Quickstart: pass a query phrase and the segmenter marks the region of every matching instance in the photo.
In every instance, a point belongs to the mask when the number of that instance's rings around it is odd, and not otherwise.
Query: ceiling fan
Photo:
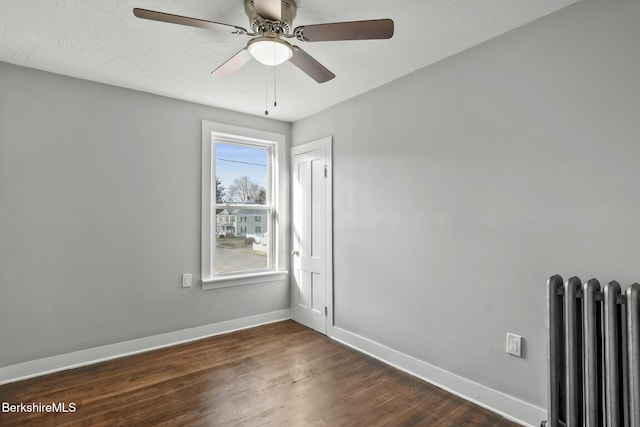
[[[333,73],[299,47],[288,42],[287,39],[294,39],[301,42],[311,42],[353,40],[388,39],[393,36],[394,26],[392,19],[384,19],[307,25],[293,28],[292,24],[298,10],[294,0],[244,0],[245,12],[249,20],[251,31],[239,26],[138,8],[133,9],[134,15],[138,18],[209,29],[231,28],[233,34],[253,37],[245,47],[213,71],[213,75],[222,76],[232,73],[248,62],[252,57],[264,64],[274,66],[289,61],[317,82],[324,83],[336,77]]]

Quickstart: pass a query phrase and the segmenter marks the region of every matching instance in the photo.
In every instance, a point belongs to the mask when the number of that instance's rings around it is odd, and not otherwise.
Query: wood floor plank
[[[72,413],[0,413],[0,425],[7,427],[30,425],[44,426],[278,426],[517,426],[510,421],[397,370],[291,321],[285,321],[53,374],[0,386],[0,400],[11,404],[30,403],[74,403],[78,409]]]

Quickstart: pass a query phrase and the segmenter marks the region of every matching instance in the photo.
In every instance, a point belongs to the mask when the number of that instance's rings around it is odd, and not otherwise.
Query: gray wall
[[[291,124],[258,118],[0,63],[0,366],[161,333],[289,308],[288,284],[284,282],[205,291],[200,291],[201,119],[287,134]],[[181,273],[193,273],[194,287],[181,289]]]
[[[640,279],[640,193],[638,189],[640,178],[640,48],[640,1],[599,2],[584,0],[550,16],[294,124],[293,145],[330,135],[334,137],[334,265],[336,325],[498,390],[545,408],[545,287],[547,278],[555,273],[626,283]],[[525,339],[525,359],[509,358],[504,351],[507,331],[521,334]]]

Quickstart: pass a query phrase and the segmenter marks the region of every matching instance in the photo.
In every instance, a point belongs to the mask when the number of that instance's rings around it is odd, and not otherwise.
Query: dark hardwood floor
[[[68,409],[75,403],[76,412],[60,413],[0,413],[0,425],[4,427],[29,425],[86,426],[319,426],[516,426],[512,422],[355,351],[292,321],[286,321],[237,332],[76,369],[0,386],[0,401],[12,404],[37,404],[64,403]]]

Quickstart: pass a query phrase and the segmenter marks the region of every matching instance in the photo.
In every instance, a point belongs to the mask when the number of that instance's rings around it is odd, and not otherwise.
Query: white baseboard
[[[485,408],[519,424],[537,427],[542,420],[546,419],[546,410],[450,372],[361,336],[334,326],[331,331],[331,338],[409,374],[423,380],[475,404]]]
[[[289,309],[277,311],[190,328],[122,342],[20,363],[0,368],[0,385],[65,370],[93,364],[108,360],[153,350],[217,335],[289,319],[291,318]]]

